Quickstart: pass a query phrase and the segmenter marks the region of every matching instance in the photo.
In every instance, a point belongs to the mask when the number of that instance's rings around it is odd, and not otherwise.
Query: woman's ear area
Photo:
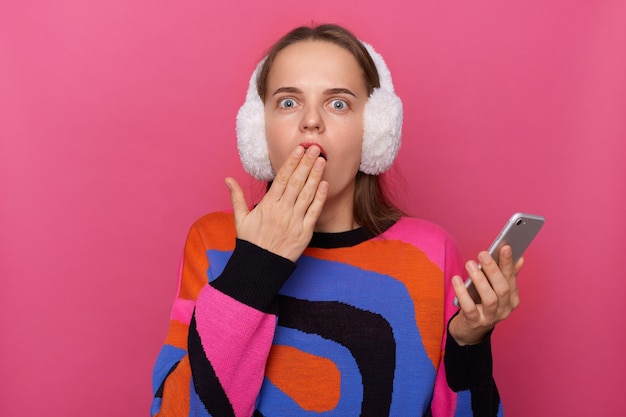
[[[264,181],[271,181],[275,174],[271,166],[265,131],[265,123],[264,104],[258,93],[257,86],[257,79],[265,60],[264,58],[257,66],[250,79],[245,101],[239,110],[236,119],[236,130],[238,151],[244,168],[250,175],[259,180]]]
[[[392,92],[377,87],[371,94],[365,106],[364,113],[364,130],[361,161],[359,170],[367,174],[377,175],[387,171],[392,165],[400,149],[403,117],[403,107],[402,102],[398,96]]]
[[[376,52],[372,46],[367,43],[362,42],[375,64],[379,77],[380,87],[374,89],[365,106],[364,115],[364,131],[362,155],[360,169],[365,174],[377,175],[386,171],[392,166],[401,145],[401,138],[403,118],[403,108],[402,101],[395,93],[390,71],[381,55]]]

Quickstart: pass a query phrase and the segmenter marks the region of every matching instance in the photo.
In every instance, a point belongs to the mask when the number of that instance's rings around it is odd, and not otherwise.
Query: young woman
[[[167,339],[155,366],[152,416],[295,416],[314,415],[351,416],[495,416],[503,413],[491,370],[490,333],[496,323],[507,317],[519,302],[515,278],[523,262],[513,265],[509,246],[500,251],[500,268],[485,251],[478,256],[482,272],[475,261],[467,261],[464,268],[457,248],[445,231],[427,221],[406,217],[385,198],[378,176],[390,167],[399,147],[403,106],[393,91],[390,74],[379,54],[338,25],[296,28],[277,42],[253,74],[247,99],[237,118],[238,147],[245,169],[258,179],[269,181],[268,191],[253,209],[247,207],[242,189],[232,177],[225,180],[232,196],[233,213],[213,213],[198,220],[189,232]],[[459,277],[469,273],[483,301],[476,305]],[[454,295],[459,297],[460,309],[453,308]]]

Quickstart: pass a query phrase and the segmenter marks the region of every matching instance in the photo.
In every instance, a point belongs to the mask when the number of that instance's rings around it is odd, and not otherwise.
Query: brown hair
[[[257,80],[257,91],[263,102],[267,92],[267,82],[270,70],[278,53],[288,46],[303,41],[326,41],[344,48],[350,52],[356,59],[363,72],[363,79],[369,95],[374,89],[380,87],[379,75],[374,62],[362,43],[348,30],[333,23],[310,27],[303,26],[294,29],[285,35],[271,47],[260,70]],[[390,200],[383,188],[379,176],[367,174],[359,171],[356,176],[353,214],[356,222],[373,235],[380,234],[398,220],[404,214]]]

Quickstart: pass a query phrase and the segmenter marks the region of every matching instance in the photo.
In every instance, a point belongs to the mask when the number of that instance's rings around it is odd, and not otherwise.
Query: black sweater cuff
[[[236,239],[236,246],[230,258],[221,275],[211,282],[212,287],[237,300],[258,310],[268,313],[275,313],[275,301],[279,290],[296,268],[296,264],[289,260],[266,250],[244,240]]]
[[[489,332],[480,343],[474,345],[460,346],[454,339],[448,329],[444,359],[445,368],[447,381],[450,388],[456,392],[471,389],[480,389],[486,386],[491,386],[493,379],[493,368],[491,342],[491,336],[493,329]]]

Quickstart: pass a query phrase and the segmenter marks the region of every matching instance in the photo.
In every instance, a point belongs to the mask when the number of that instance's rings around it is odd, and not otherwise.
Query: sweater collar
[[[355,229],[347,231],[331,233],[327,232],[314,232],[308,247],[312,248],[331,249],[337,248],[352,247],[378,236],[361,227]],[[394,224],[391,224],[383,230],[383,233],[390,228]]]

